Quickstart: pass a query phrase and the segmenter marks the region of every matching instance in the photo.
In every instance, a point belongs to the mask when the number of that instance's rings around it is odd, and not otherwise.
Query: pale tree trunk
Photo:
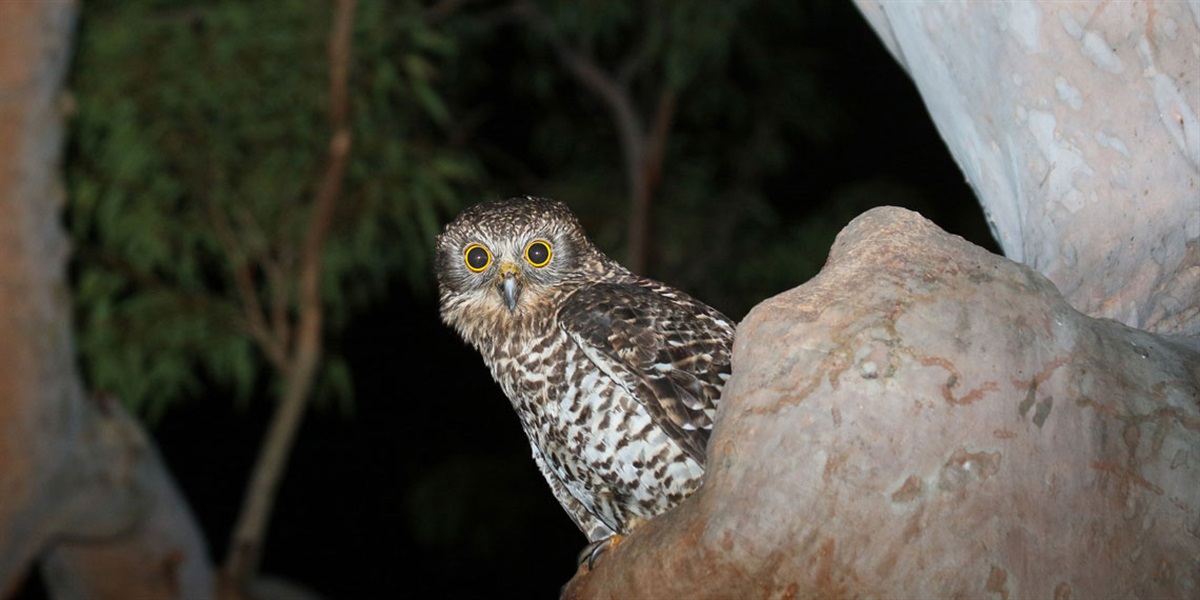
[[[988,253],[902,209],[879,207],[859,217],[839,235],[819,276],[754,308],[737,329],[732,372],[716,416],[703,487],[680,506],[631,533],[589,572],[585,565],[565,589],[565,597],[810,598],[892,597],[1053,598],[1133,597],[1194,599],[1200,594],[1200,174],[1200,2],[859,1],[862,11],[913,78],[950,150],[976,190],[1009,259]]]
[[[63,134],[60,93],[70,53],[76,5],[68,2],[0,2],[0,345],[0,597],[10,595],[28,573],[33,562],[41,559],[48,589],[55,598],[211,598],[214,583],[203,537],[147,435],[113,398],[88,399],[76,368],[71,331],[69,295],[65,276],[69,244],[59,222],[64,196],[58,170]]]
[[[1076,308],[1089,315],[1114,319],[1131,326],[1162,333],[1200,335],[1200,117],[1200,2],[1031,1],[971,2],[857,0],[858,6],[892,53],[915,82],[942,137],[975,190],[1005,254],[1046,274]]]

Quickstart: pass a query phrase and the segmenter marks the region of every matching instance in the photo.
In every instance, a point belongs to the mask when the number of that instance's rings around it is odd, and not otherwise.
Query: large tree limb
[[[1046,274],[1079,310],[1151,331],[1200,336],[1200,114],[1200,54],[1200,10],[1195,2],[1126,2],[1064,1],[964,3],[856,1],[860,9],[916,84],[943,139],[974,188],[1005,254]]]
[[[212,595],[211,569],[199,529],[145,433],[114,399],[87,400],[75,363],[66,275],[68,243],[59,221],[64,196],[58,173],[63,133],[58,98],[68,62],[76,7],[73,2],[0,2],[0,341],[0,512],[0,598],[12,593],[36,558],[42,558],[49,591],[59,597],[166,599],[179,597],[202,598]]]
[[[826,266],[814,280],[756,306],[737,329],[732,377],[725,389],[708,452],[708,472],[703,487],[677,508],[647,523],[570,582],[564,597],[583,598],[1121,597],[1194,598],[1200,579],[1200,343],[1148,334],[1108,320],[1093,319],[1073,310],[1045,277],[939,230],[914,212],[882,207],[857,218],[839,235]]]

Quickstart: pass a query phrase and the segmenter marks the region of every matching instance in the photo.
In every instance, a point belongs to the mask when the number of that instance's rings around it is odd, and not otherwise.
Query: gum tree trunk
[[[68,64],[77,5],[71,1],[40,2],[0,2],[0,376],[0,598],[11,595],[27,575],[33,562],[41,561],[48,591],[56,598],[205,598],[213,595],[213,576],[202,535],[147,435],[116,399],[86,396],[75,364],[66,273],[69,244],[59,222],[65,194],[58,174],[63,135],[62,84]]]
[[[1115,319],[1133,327],[1166,334],[1200,335],[1200,100],[1200,2],[1144,2],[1048,1],[970,2],[857,0],[858,6],[895,58],[914,80],[941,135],[978,196],[1005,256],[1029,265],[1050,278],[1074,307],[1089,315]]]

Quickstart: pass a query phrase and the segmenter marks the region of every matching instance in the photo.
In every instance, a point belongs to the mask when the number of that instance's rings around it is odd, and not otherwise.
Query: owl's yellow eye
[[[468,269],[473,272],[478,273],[486,269],[492,261],[492,257],[487,248],[479,244],[472,244],[465,249],[464,256],[464,261]]]
[[[542,267],[549,263],[552,253],[549,243],[541,240],[535,240],[527,245],[525,249],[525,258],[533,267]]]

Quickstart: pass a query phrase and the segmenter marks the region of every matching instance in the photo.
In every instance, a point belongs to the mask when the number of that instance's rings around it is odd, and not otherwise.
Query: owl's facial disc
[[[503,298],[506,305],[510,312],[515,311],[518,302],[521,289],[520,271],[515,264],[509,261],[505,261],[500,267],[498,271],[498,289]]]

